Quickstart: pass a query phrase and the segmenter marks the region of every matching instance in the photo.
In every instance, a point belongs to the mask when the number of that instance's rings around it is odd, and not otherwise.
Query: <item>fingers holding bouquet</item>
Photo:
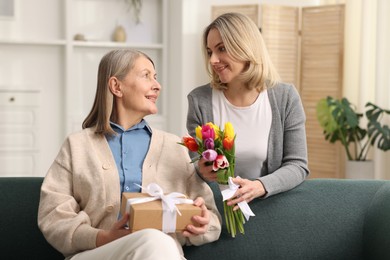
[[[202,157],[201,157],[198,162],[198,166],[199,170],[198,172],[201,177],[205,180],[209,182],[213,181],[217,181],[217,175],[213,168],[212,164],[208,161]]]

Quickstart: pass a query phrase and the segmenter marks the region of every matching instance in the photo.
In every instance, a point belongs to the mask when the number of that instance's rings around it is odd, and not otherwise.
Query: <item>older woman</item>
[[[144,119],[146,115],[158,113],[156,103],[162,88],[157,80],[153,61],[144,53],[134,50],[115,50],[106,54],[102,59],[99,66],[95,100],[91,111],[83,123],[83,130],[68,136],[48,172],[42,186],[38,217],[38,224],[48,242],[70,259],[183,259],[182,245],[199,245],[217,240],[221,231],[220,216],[216,208],[210,188],[198,176],[184,147],[177,144],[179,137],[150,127]],[[201,215],[193,217],[193,221],[200,225],[188,225],[182,233],[165,234],[161,231],[150,229],[133,232],[126,228],[129,215],[119,216],[121,192],[141,192],[141,187],[145,187],[150,183],[157,183],[166,193],[175,192],[184,193],[194,200],[194,205],[201,207]]]

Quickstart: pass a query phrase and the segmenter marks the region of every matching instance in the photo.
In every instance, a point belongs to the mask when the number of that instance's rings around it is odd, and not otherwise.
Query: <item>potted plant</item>
[[[381,123],[382,117],[386,114],[390,115],[390,110],[385,110],[370,102],[365,105],[366,109],[365,113],[358,113],[353,105],[349,102],[347,98],[337,99],[329,96],[320,100],[317,105],[317,118],[322,128],[326,139],[331,143],[340,142],[345,150],[348,161],[367,161],[367,156],[371,147],[375,147],[385,152],[390,149],[390,130],[389,126]],[[365,115],[368,124],[365,127],[361,127],[360,120]]]
[[[140,14],[141,16],[142,4],[143,4],[142,0],[124,0],[125,2],[128,6],[128,11],[132,9],[133,11],[135,22],[137,25],[142,22],[141,21]]]

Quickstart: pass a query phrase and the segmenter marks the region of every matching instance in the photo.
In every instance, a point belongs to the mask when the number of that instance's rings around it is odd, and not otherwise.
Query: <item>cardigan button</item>
[[[108,206],[106,209],[107,212],[111,213],[113,211],[114,207],[112,206]]]
[[[109,163],[104,163],[102,166],[103,169],[106,170],[110,169],[110,167],[111,167]]]

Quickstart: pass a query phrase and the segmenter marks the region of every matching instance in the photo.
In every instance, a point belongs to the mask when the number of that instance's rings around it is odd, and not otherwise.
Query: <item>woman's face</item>
[[[157,113],[158,109],[156,105],[156,102],[160,93],[161,87],[157,80],[157,76],[153,65],[151,61],[146,58],[142,56],[135,61],[134,66],[129,72],[121,83],[122,84],[121,89],[123,95],[122,98],[122,105],[124,106],[125,110],[130,112],[135,115],[138,115],[143,118],[144,116]]]
[[[207,36],[207,51],[209,58],[210,65],[214,72],[218,75],[221,82],[227,84],[234,83],[238,75],[244,70],[245,66],[245,62],[233,60],[231,56],[227,52],[226,50],[220,34],[218,30],[214,28],[210,30]]]

